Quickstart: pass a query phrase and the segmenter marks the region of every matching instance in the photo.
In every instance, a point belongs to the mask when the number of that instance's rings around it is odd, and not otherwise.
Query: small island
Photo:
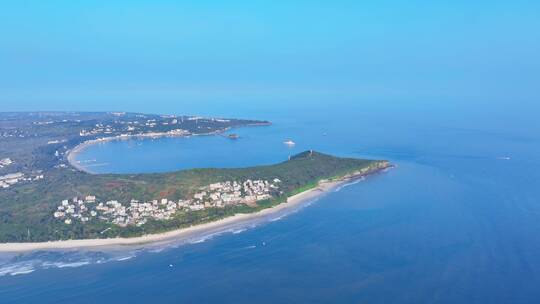
[[[242,120],[180,116],[163,116],[129,113],[2,113],[0,117],[0,135],[2,142],[0,149],[0,226],[0,251],[11,251],[50,248],[69,248],[81,246],[142,243],[165,239],[189,231],[268,213],[302,201],[336,187],[343,182],[378,172],[391,166],[388,161],[341,158],[312,151],[303,152],[279,164],[236,169],[195,169],[155,174],[91,174],[80,169],[72,157],[77,151],[92,143],[129,137],[190,136],[219,134],[236,127],[270,125],[268,121]]]

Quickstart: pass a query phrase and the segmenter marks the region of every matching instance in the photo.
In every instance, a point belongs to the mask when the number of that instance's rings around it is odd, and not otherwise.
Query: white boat
[[[296,144],[295,142],[291,140],[288,140],[283,143],[290,146],[292,146]]]

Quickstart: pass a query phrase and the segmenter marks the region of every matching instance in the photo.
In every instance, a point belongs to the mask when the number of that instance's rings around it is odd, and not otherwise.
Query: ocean
[[[397,168],[342,187],[289,214],[199,237],[181,244],[169,244],[112,251],[47,251],[0,256],[0,303],[370,303],[537,303],[540,299],[540,156],[540,128],[529,113],[477,109],[472,111],[392,108],[388,106],[362,108],[351,103],[320,109],[239,112],[240,118],[270,119],[274,125],[231,130],[242,137],[236,140],[213,136],[115,141],[92,146],[76,158],[96,173],[158,172],[199,167],[240,167],[276,163],[307,149],[343,156],[391,160]],[[282,143],[290,139],[298,143],[292,148]]]

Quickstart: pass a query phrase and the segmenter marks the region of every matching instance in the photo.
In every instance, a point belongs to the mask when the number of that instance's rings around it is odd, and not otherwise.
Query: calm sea
[[[41,252],[0,257],[0,303],[354,303],[538,303],[540,298],[540,140],[538,125],[511,124],[517,117],[487,113],[474,117],[464,112],[424,112],[422,108],[395,112],[388,108],[340,107],[315,111],[278,111],[271,113],[251,113],[253,118],[271,119],[274,126],[236,129],[241,138],[236,142],[220,136],[111,142],[89,148],[77,158],[95,172],[139,172],[162,171],[198,167],[232,167],[268,164],[286,160],[288,156],[309,149],[344,156],[387,159],[396,164],[397,168],[334,192],[291,214],[260,223],[194,239],[186,244],[110,252]],[[297,141],[295,148],[286,147],[282,142],[289,139]]]

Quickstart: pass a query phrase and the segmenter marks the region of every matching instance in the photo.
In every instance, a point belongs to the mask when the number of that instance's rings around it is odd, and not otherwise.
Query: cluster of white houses
[[[11,138],[15,137],[24,138],[29,135],[28,134],[26,131],[17,129],[10,129],[0,132],[0,138]]]
[[[94,128],[88,131],[86,130],[81,130],[80,132],[80,136],[88,136],[100,134],[111,134],[116,131],[113,127],[109,125],[106,125],[99,123],[97,124],[96,124]]]
[[[179,126],[186,121],[195,121],[196,123],[203,122],[215,122],[226,123],[231,121],[227,119],[208,118],[193,116],[189,117],[179,116],[181,117],[173,116],[162,116],[157,119],[147,119],[146,117],[138,115],[137,118],[145,118],[140,120],[124,121],[123,120],[117,121],[112,124],[97,123],[90,129],[84,129],[80,131],[79,135],[84,137],[87,136],[108,135],[121,134],[125,136],[142,135],[153,135],[148,132],[157,126],[169,126],[166,128],[174,128],[174,126]],[[173,130],[165,132],[174,135],[187,135],[185,130],[179,129]],[[122,113],[111,113],[117,116],[122,116]],[[165,135],[165,133],[161,133],[157,135]],[[122,126],[118,126],[119,123]]]
[[[0,189],[6,189],[12,186],[21,182],[30,182],[40,180],[44,178],[43,174],[38,174],[34,176],[30,177],[25,176],[23,173],[19,172],[10,174],[0,176]]]
[[[206,187],[203,187],[200,192],[194,195],[194,199],[200,202],[204,202],[206,207],[222,207],[231,204],[248,204],[253,203],[271,198],[274,193],[278,192],[280,180],[275,178],[272,182],[265,180],[251,180],[249,179],[241,183],[234,181],[230,181],[212,184]]]
[[[8,166],[12,164],[14,162],[9,158],[2,158],[4,159],[0,159],[0,168],[3,168]]]
[[[155,128],[158,124],[165,125],[176,125],[183,122],[183,118],[173,118],[168,120],[160,121],[153,119],[149,119],[142,121],[135,120],[133,121],[118,121],[117,123],[124,125],[118,129],[108,124],[103,124],[99,123],[95,125],[92,129],[88,130],[81,130],[79,136],[89,136],[103,134],[110,134],[122,132],[126,135],[137,135],[137,132],[141,133],[142,132],[146,133],[149,128]]]
[[[230,181],[212,184],[202,188],[190,199],[174,201],[165,198],[146,202],[140,202],[134,199],[127,205],[114,200],[99,203],[95,196],[91,195],[81,198],[76,197],[71,200],[63,200],[54,213],[54,217],[62,221],[66,224],[71,224],[76,220],[85,223],[95,218],[104,221],[124,227],[130,225],[142,226],[150,219],[157,220],[167,220],[172,218],[177,211],[187,212],[201,210],[208,208],[222,208],[229,205],[246,204],[253,204],[259,201],[270,199],[279,192],[280,179],[275,179],[271,182],[264,180],[247,180],[243,182]]]

